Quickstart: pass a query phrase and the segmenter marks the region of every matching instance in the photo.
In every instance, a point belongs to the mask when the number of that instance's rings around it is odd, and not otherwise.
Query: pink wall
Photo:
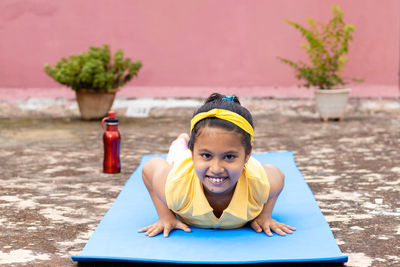
[[[307,16],[324,21],[331,18],[331,4],[339,4],[344,12],[346,22],[356,25],[354,40],[350,45],[349,62],[345,69],[346,76],[366,79],[363,84],[351,85],[353,89],[352,95],[360,97],[399,97],[400,0],[356,0],[279,0],[189,0],[84,0],[53,1],[49,0],[1,0],[0,5],[0,89],[4,99],[11,94],[53,96],[62,95],[73,96],[72,90],[62,88],[43,72],[42,67],[45,63],[55,64],[59,58],[86,50],[90,46],[97,46],[108,43],[113,51],[121,47],[133,60],[141,60],[144,65],[138,77],[121,90],[120,95],[133,97],[150,96],[200,96],[216,90],[246,96],[306,97],[312,94],[310,90],[298,89],[292,70],[277,60],[276,55],[294,59],[302,59],[305,55],[299,45],[302,41],[300,34],[282,20],[288,19],[304,23]]]

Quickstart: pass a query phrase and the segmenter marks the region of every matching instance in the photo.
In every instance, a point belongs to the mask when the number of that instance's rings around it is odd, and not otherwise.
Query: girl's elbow
[[[274,197],[275,196],[281,192],[284,186],[284,182],[285,176],[283,172],[277,167],[273,165],[267,164],[269,165],[265,165],[266,170],[270,185],[270,197]]]
[[[279,175],[282,180],[283,184],[285,179],[285,174],[278,168],[277,168]]]
[[[154,158],[152,158],[143,166],[142,171],[142,178],[146,186],[147,187],[149,187],[151,184],[152,186],[152,178],[154,174]]]
[[[283,172],[277,167],[274,165],[270,164],[266,164],[264,168],[265,168],[266,172],[271,174],[272,175],[283,182],[284,182],[285,176]]]

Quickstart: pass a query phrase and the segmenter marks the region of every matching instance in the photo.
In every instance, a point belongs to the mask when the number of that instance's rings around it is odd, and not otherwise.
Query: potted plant
[[[88,52],[75,55],[71,55],[67,58],[60,59],[55,66],[51,66],[47,63],[44,67],[45,72],[56,81],[71,88],[75,91],[78,104],[82,119],[98,119],[106,116],[113,103],[117,91],[137,74],[142,65],[140,61],[133,62],[130,58],[124,58],[122,49],[118,50],[112,58],[108,44],[101,47],[90,47]]]
[[[309,25],[308,29],[295,22],[288,20],[286,22],[301,32],[301,33],[308,43],[300,45],[306,50],[310,62],[308,64],[301,61],[295,62],[284,58],[278,57],[279,60],[287,64],[293,68],[297,79],[305,82],[302,86],[315,88],[314,93],[318,111],[322,120],[326,121],[329,119],[338,119],[342,121],[349,93],[351,89],[345,87],[348,81],[340,75],[347,60],[345,56],[348,52],[348,44],[353,38],[354,26],[351,24],[345,24],[343,20],[343,14],[338,5],[332,7],[333,18],[325,25],[323,23],[312,20],[314,19],[306,18]],[[359,81],[354,79],[352,81]]]

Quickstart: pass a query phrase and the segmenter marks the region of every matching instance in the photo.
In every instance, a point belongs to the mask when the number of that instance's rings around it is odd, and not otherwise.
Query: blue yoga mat
[[[129,179],[111,207],[99,224],[79,256],[72,256],[73,261],[109,261],[183,263],[212,264],[263,263],[272,262],[347,262],[348,257],[342,254],[327,223],[320,210],[311,191],[297,167],[294,160],[293,151],[252,154],[261,162],[273,164],[279,167],[285,174],[285,186],[276,203],[272,216],[277,220],[298,228],[295,232],[284,237],[274,234],[271,238],[262,233],[257,233],[247,226],[238,229],[228,230],[202,229],[191,227],[192,231],[190,234],[180,230],[173,231],[167,239],[160,235],[150,238],[136,230],[153,223],[157,220],[158,216],[141,178],[142,167],[149,159],[161,155],[147,155],[143,156],[141,163]]]

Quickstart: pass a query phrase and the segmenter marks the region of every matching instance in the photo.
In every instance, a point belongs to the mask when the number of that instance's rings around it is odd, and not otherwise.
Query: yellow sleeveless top
[[[202,184],[195,173],[191,152],[190,150],[186,150],[183,156],[176,161],[167,178],[165,189],[167,206],[184,222],[190,225],[202,228],[217,228],[228,229],[241,227],[258,216],[263,208],[264,203],[268,201],[270,186],[263,166],[255,158],[251,157],[246,164],[241,176],[238,181],[231,201],[228,207],[223,212],[219,219],[214,215],[213,210],[205,196]]]

